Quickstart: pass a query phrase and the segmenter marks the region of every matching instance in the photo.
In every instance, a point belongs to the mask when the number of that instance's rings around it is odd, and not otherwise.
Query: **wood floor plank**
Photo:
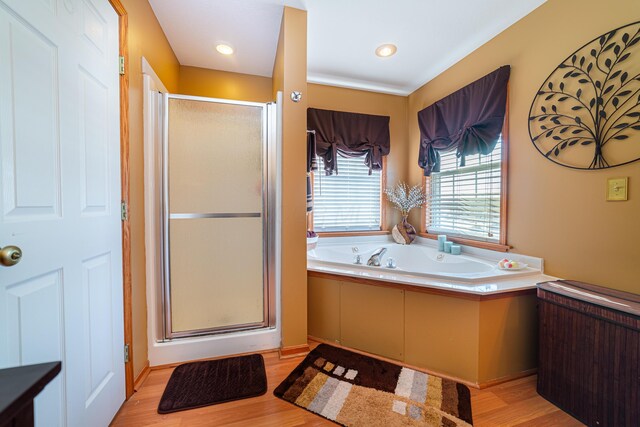
[[[493,411],[499,410],[508,406],[508,404],[502,400],[492,392],[485,392],[476,395],[472,395],[472,413],[475,418],[480,415]]]
[[[561,410],[556,407],[539,396],[538,397],[515,402],[510,404],[504,408],[502,408],[477,415],[474,414],[474,426],[499,426],[510,427],[526,423],[530,423],[527,425],[547,426],[539,421]],[[572,420],[571,416],[563,413],[567,420]]]
[[[300,357],[288,359],[280,359],[277,352],[263,353],[267,375],[268,391],[263,396],[162,415],[157,413],[157,407],[161,396],[174,368],[170,367],[162,369],[152,370],[140,388],[123,406],[111,425],[115,427],[203,427],[214,426],[237,427],[290,427],[307,426],[316,427],[335,426],[334,423],[275,397],[273,391],[304,358]],[[481,390],[471,389],[472,409],[475,427],[501,427],[516,426],[520,427],[547,426],[577,427],[583,425],[541,397],[536,392],[536,376],[530,376]],[[310,342],[310,347],[315,348],[319,343]]]
[[[561,411],[556,411],[538,418],[514,425],[514,427],[538,427],[542,426],[547,427],[580,427],[584,425],[574,418]]]
[[[539,397],[536,390],[536,376],[530,376],[501,384],[491,388],[492,393],[508,404]]]

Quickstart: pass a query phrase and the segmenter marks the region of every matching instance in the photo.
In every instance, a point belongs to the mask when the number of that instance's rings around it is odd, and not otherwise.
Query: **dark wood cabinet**
[[[640,296],[574,281],[560,280],[538,284],[539,344],[538,393],[557,406],[589,426],[640,426]]]
[[[44,388],[61,370],[61,361],[10,368],[0,370],[0,427],[32,427],[34,423],[33,400]]]

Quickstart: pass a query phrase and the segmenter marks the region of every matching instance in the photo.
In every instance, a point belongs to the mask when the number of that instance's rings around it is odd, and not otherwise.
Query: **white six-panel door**
[[[23,250],[22,262],[12,267],[0,267],[0,368],[58,360],[63,362],[63,372],[35,399],[36,426],[100,426],[108,424],[124,400],[123,330],[120,201],[118,36],[118,17],[107,0],[0,0],[0,246],[15,245]]]

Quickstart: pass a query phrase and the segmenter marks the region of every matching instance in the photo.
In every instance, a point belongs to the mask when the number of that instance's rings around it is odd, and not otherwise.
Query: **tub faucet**
[[[367,262],[368,267],[369,266],[374,266],[379,267],[381,264],[381,260],[382,256],[386,253],[387,249],[387,248],[382,247],[384,248],[377,249],[371,256]]]
[[[361,257],[361,255],[357,252],[359,252],[359,248],[357,246],[353,246],[355,247],[352,247],[352,252],[354,255],[354,261],[353,263],[358,265],[362,264]]]

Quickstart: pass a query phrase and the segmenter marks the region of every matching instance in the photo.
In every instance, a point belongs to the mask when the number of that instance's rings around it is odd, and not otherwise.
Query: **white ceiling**
[[[153,9],[180,63],[185,65],[271,77],[275,56],[282,13],[284,5],[306,9],[308,13],[308,80],[312,82],[389,93],[407,95],[423,85],[542,4],[544,0],[386,0],[150,0]],[[382,43],[395,43],[399,51],[391,58],[378,58],[373,51]],[[235,54],[229,57],[218,54],[214,46],[222,41],[234,46]]]
[[[240,73],[271,77],[275,58],[283,9],[283,0],[149,0],[157,18],[162,27],[177,58],[181,65],[185,65]],[[221,55],[215,50],[215,46],[220,43],[230,44],[236,52],[230,56]]]

